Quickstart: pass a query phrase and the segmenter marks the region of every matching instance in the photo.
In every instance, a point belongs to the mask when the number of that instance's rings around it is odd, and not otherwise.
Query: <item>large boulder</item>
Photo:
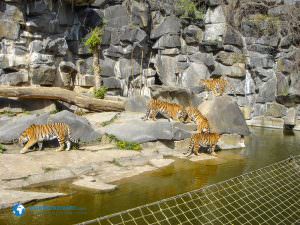
[[[257,98],[256,101],[257,102],[261,103],[270,102],[274,101],[276,99],[276,95],[277,81],[276,77],[274,77],[268,80],[268,81],[263,83],[259,88],[259,93]]]
[[[208,9],[205,16],[205,22],[206,24],[210,24],[225,23],[226,21],[226,19],[223,8],[222,6],[218,6],[213,8],[213,7],[208,8]]]
[[[37,114],[50,113],[56,111],[56,107],[55,103],[51,100],[43,99],[22,99],[4,98],[0,98],[0,112],[13,112],[18,113],[27,112],[31,114]]]
[[[183,72],[182,77],[182,86],[188,88],[194,87],[198,87],[200,84],[200,80],[209,78],[210,74],[208,69],[205,64],[199,63],[191,63],[189,67]]]
[[[120,140],[126,141],[130,142],[143,143],[151,141],[164,140],[181,140],[190,137],[190,131],[186,130],[181,127],[179,127],[177,123],[170,123],[166,120],[161,119],[156,121],[144,121],[141,119],[134,119],[130,120],[127,120],[123,122],[115,123],[104,128],[104,132],[107,134],[116,136]]]
[[[66,42],[65,38],[58,38],[53,40],[49,39],[46,40],[45,49],[46,53],[55,55],[62,56],[66,55],[68,48],[67,42]]]
[[[152,85],[150,88],[151,92],[151,96],[156,99],[161,99],[167,101],[172,102],[186,106],[187,106],[191,105],[193,100],[193,96],[191,91],[187,89],[178,87],[168,86]]]
[[[120,60],[115,63],[114,72],[115,76],[120,79],[128,79],[129,77],[133,78],[133,76],[135,76],[141,73],[141,67],[139,63],[135,60],[134,59],[132,60],[124,58],[121,58]]]
[[[178,34],[180,33],[181,25],[180,19],[174,16],[169,16],[165,18],[165,19],[160,25],[154,28],[151,32],[150,38],[152,39],[156,39],[164,35],[165,34]]]
[[[107,21],[108,21],[106,25],[107,27],[120,28],[123,26],[128,25],[130,20],[129,16],[128,15],[127,10],[125,6],[117,5],[113,6],[111,6],[105,9],[104,12],[104,16]]]
[[[209,123],[212,132],[232,134],[249,135],[250,133],[249,129],[246,123],[242,113],[237,103],[233,101],[229,96],[222,96],[220,97],[215,97],[211,100],[206,101],[199,105],[198,108],[204,116],[208,118]]]
[[[51,115],[47,113],[41,115],[35,114],[37,115],[28,115],[20,117],[15,117],[10,119],[0,126],[0,143],[9,144],[15,142],[19,137],[22,132],[32,124],[43,124],[55,122],[62,122],[66,123],[70,126],[71,130],[71,134],[74,139],[78,139],[82,142],[88,142],[95,141],[102,136],[92,128],[87,119],[76,115],[68,111],[62,111],[58,113]]]
[[[30,66],[30,75],[32,84],[39,85],[45,85],[49,86],[53,85],[54,82],[56,77],[56,68],[53,64],[53,66],[49,66],[45,64],[35,64]]]
[[[0,143],[6,144],[10,144],[16,142],[16,141],[24,130],[30,126],[32,124],[42,124],[47,123],[47,119],[49,118],[49,114],[44,114],[40,115],[30,115],[19,117],[12,118],[5,122],[4,124],[0,125]]]
[[[146,27],[148,26],[149,18],[149,8],[147,4],[147,3],[136,1],[134,1],[130,4],[132,4],[131,9],[132,17],[132,21],[134,25],[138,25],[140,27]]]
[[[155,61],[155,66],[158,74],[161,81],[164,85],[168,85],[172,86],[176,85],[176,77],[175,73],[177,72],[176,69],[177,61],[176,57],[169,56],[163,55],[157,55]]]
[[[226,23],[216,23],[214,24],[209,24],[205,25],[204,40],[205,41],[215,42],[216,41],[223,41],[223,36],[226,30]]]
[[[175,48],[181,46],[180,37],[177,35],[172,35],[166,34],[159,38],[155,44],[154,44],[153,48],[156,49]]]
[[[75,77],[77,73],[77,69],[75,65],[71,62],[62,61],[59,65],[59,70],[60,76],[65,87],[70,87],[74,85],[74,83]]]
[[[140,96],[135,96],[128,98],[125,103],[125,109],[126,111],[137,112],[141,112],[145,113],[147,109],[147,104],[149,100],[149,98],[148,97]]]
[[[20,29],[20,25],[17,23],[12,21],[0,19],[0,39],[5,38],[15,40],[18,38]]]
[[[92,127],[88,120],[80,116],[75,115],[75,114],[65,110],[50,116],[49,121],[52,122],[63,122],[69,125],[71,129],[71,134],[73,138],[78,139],[82,142],[89,142],[98,140],[101,136],[101,134],[95,131]]]
[[[226,75],[230,77],[240,78],[244,78],[246,74],[246,70],[245,65],[244,63],[236,63],[231,66],[226,66],[220,63],[215,63],[215,69],[212,74],[215,75]]]
[[[184,37],[187,44],[192,44],[201,43],[201,42],[203,38],[203,31],[198,27],[194,25],[190,25],[184,29],[183,32]]]
[[[5,74],[0,74],[0,84],[5,85],[10,85],[12,86],[24,84],[29,82],[28,72],[24,70],[25,71],[21,71]]]

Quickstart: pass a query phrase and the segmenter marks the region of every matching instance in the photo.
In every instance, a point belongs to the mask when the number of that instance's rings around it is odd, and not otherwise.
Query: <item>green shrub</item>
[[[120,140],[116,142],[116,144],[119,149],[126,150],[133,150],[138,151],[142,150],[142,148],[140,144],[132,142],[122,141],[120,141]]]
[[[17,116],[16,115],[16,113],[8,110],[3,110],[5,111],[0,112],[0,115],[5,115],[9,117]]]
[[[7,150],[6,149],[1,143],[0,146],[0,154],[5,153],[3,152]]]
[[[176,6],[177,8],[183,11],[183,15],[180,17],[185,18],[190,18],[194,19],[203,20],[205,16],[205,9],[203,8],[198,9],[195,3],[191,0],[178,0],[176,4]]]
[[[107,135],[110,140],[110,141],[114,141],[116,144],[116,145],[119,149],[126,150],[133,150],[138,151],[142,150],[142,146],[140,144],[133,142],[122,141],[117,138],[116,136],[107,134]]]
[[[103,86],[98,89],[95,89],[94,92],[94,97],[100,99],[104,99],[105,96],[108,90],[108,88]]]
[[[102,41],[103,31],[103,27],[97,27],[92,30],[89,38],[85,41],[84,45],[88,47],[92,53],[94,51],[101,45]]]

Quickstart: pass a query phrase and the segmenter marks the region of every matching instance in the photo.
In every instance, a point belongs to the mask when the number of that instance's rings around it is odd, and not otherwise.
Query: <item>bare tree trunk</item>
[[[75,92],[64,89],[57,87],[16,87],[0,86],[0,96],[7,97],[14,97],[32,99],[45,99],[60,100],[72,104],[76,105],[82,108],[88,109],[88,110],[101,112],[102,111],[124,111],[125,107],[123,102],[106,100],[92,98],[75,93]]]
[[[100,88],[101,86],[101,70],[99,60],[99,49],[97,48],[98,49],[93,52],[93,65],[95,80],[95,88],[96,90]]]

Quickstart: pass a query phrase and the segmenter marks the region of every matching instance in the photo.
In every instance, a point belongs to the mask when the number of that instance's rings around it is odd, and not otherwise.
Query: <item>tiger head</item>
[[[32,128],[36,125],[34,124],[33,124],[25,130],[20,136],[18,140],[18,141],[20,145],[24,145],[28,142],[30,138],[30,134],[32,130]]]
[[[188,116],[188,114],[184,107],[181,107],[179,111],[178,109],[177,118],[178,118],[180,122],[182,122],[186,121],[186,120]]]

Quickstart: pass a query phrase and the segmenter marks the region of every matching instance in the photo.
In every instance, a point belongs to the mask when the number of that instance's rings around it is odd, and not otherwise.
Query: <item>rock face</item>
[[[195,18],[183,18],[182,15],[187,13],[177,9],[175,0],[155,1],[151,0],[130,2],[118,0],[112,1],[102,0],[92,1],[77,0],[44,1],[2,1],[0,5],[0,85],[19,86],[23,85],[56,86],[72,89],[76,86],[87,88],[94,86],[93,56],[83,42],[89,37],[89,31],[105,22],[102,41],[100,62],[104,85],[108,87],[110,95],[132,96],[141,94],[149,97],[155,95],[153,85],[163,85],[177,89],[184,88],[190,93],[193,105],[197,105],[204,96],[204,89],[200,87],[199,80],[222,75],[228,77],[238,96],[238,106],[250,108],[249,118],[264,116],[264,110],[255,110],[259,108],[265,108],[268,103],[278,103],[289,108],[295,108],[300,102],[299,60],[300,55],[298,27],[300,11],[298,1],[271,1],[263,0],[251,2],[245,0],[237,1],[227,1],[215,0],[203,1],[203,16],[199,15]]]
[[[232,101],[230,97],[222,96],[224,97],[217,97],[210,100],[206,101],[199,105],[198,109],[200,110],[202,114],[208,118],[209,122],[212,132],[215,132],[223,134],[232,134],[249,135],[250,133],[242,113],[238,106],[236,102]]]
[[[129,120],[119,123],[115,123],[109,126],[105,127],[104,132],[110,135],[115,135],[118,139],[130,142],[143,143],[151,141],[162,140],[181,140],[189,137],[191,133],[187,130],[177,127],[175,123],[170,123],[166,120],[150,121],[144,121],[140,119],[133,119]]]
[[[19,137],[22,132],[32,124],[44,124],[54,122],[65,122],[70,126],[71,130],[71,135],[76,139],[78,139],[83,142],[89,142],[94,141],[101,137],[101,134],[95,131],[91,126],[87,120],[72,113],[67,111],[63,111],[56,114],[53,114],[31,115],[21,117],[17,117],[9,119],[3,124],[0,123],[0,143],[8,144],[16,141]]]

